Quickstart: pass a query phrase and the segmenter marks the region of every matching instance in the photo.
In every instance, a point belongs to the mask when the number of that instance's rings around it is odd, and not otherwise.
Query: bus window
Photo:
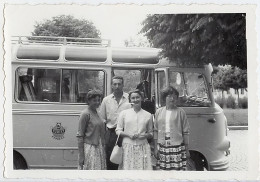
[[[17,72],[19,77],[18,82],[18,100],[23,101],[27,101],[54,102],[77,103],[85,103],[85,97],[87,92],[92,89],[100,90],[104,95],[104,75],[105,75],[103,71],[90,70],[86,70],[64,69],[65,70],[57,69],[49,69],[27,68],[18,68]],[[60,76],[62,71],[62,77]]]
[[[203,75],[199,73],[185,72],[178,72],[170,71],[169,76],[170,74],[169,79],[170,85],[177,89],[179,92],[180,96],[178,105],[181,107],[209,107],[211,104],[208,94],[207,86]]]
[[[154,87],[152,90],[154,79],[151,69],[134,69],[130,70],[130,69],[125,70],[119,69],[113,69],[112,72],[112,76],[122,76],[124,79],[124,92],[125,92],[129,93],[131,90],[138,89],[142,92],[143,98],[143,100],[141,105],[142,109],[143,109],[153,114],[155,113],[155,105],[154,101],[152,97],[154,94]]]
[[[137,85],[140,83],[141,79],[141,71],[139,70],[126,70],[118,69],[114,69],[113,72],[113,76],[122,76],[124,79],[124,92],[125,92],[129,93],[131,90],[136,89]]]
[[[180,98],[181,97],[185,96],[187,95],[186,90],[186,88],[183,75],[184,73],[170,71],[169,74],[169,79],[170,85],[174,87],[174,88],[178,90]]]
[[[160,93],[162,89],[166,87],[166,76],[164,71],[159,71],[157,72],[158,76],[157,74],[157,78],[158,90],[157,88],[158,92],[158,100],[159,98],[158,103],[159,103],[158,107],[161,107],[165,105],[164,101],[161,99],[161,93]]]
[[[104,96],[104,88],[105,84],[104,81],[104,77],[105,75],[103,71],[93,70],[88,70],[64,69],[62,72],[62,85],[61,92],[62,90],[61,96],[62,102],[75,103],[85,103],[85,97],[88,91],[94,89],[101,91]]]
[[[33,101],[52,102],[59,102],[60,92],[60,69],[49,69],[27,68],[18,68],[17,70],[18,78],[19,76],[18,83],[18,100],[23,101]]]

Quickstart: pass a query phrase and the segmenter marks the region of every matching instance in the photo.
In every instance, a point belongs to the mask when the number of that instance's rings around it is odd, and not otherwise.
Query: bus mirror
[[[213,71],[213,68],[211,64],[207,64],[209,65],[204,65],[204,66],[206,70],[205,74],[207,82],[212,84],[211,81],[211,75]]]
[[[199,79],[203,78],[203,75],[200,74],[198,77]]]

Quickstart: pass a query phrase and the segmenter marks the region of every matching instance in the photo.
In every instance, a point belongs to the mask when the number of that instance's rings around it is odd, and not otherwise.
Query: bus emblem
[[[61,127],[61,123],[56,123],[56,126],[52,127],[52,131],[53,135],[52,137],[55,139],[60,140],[64,138],[65,130],[65,129],[62,125]]]

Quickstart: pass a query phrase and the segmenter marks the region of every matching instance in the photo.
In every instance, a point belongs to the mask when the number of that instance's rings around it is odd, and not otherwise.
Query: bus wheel
[[[22,155],[15,151],[14,150],[13,157],[13,169],[17,170],[22,169],[28,169],[28,167],[25,160],[22,156]]]
[[[190,152],[191,157],[192,158],[188,159],[187,164],[187,170],[190,171],[204,171],[204,165],[203,158],[199,153],[195,152]]]

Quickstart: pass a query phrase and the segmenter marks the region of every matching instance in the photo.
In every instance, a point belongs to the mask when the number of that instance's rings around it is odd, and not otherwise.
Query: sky
[[[99,29],[101,33],[101,37],[105,39],[111,39],[111,46],[124,46],[124,40],[128,39],[131,37],[135,37],[142,28],[141,22],[146,18],[147,14],[141,7],[134,7],[120,8],[108,6],[75,6],[77,5],[69,6],[65,6],[61,7],[54,5],[30,5],[26,6],[12,5],[7,5],[5,12],[5,16],[7,31],[6,31],[9,36],[27,36],[32,34],[30,33],[34,30],[34,26],[36,22],[42,22],[55,16],[62,15],[72,15],[76,18],[89,20],[93,22],[97,29]]]

